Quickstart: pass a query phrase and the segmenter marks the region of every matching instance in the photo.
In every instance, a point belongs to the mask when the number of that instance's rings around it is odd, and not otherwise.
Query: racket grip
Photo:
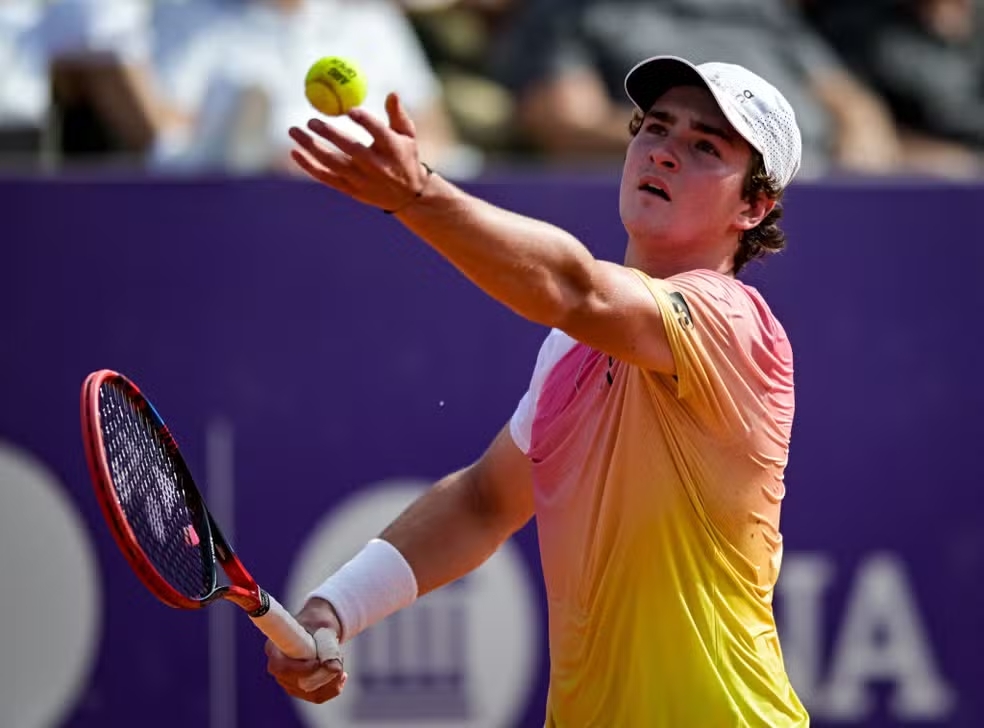
[[[323,663],[333,659],[341,662],[341,652],[337,636],[334,631],[326,628],[319,629],[314,636],[310,633],[275,599],[267,593],[270,608],[262,616],[250,618],[260,631],[264,634],[287,656],[293,659],[306,660],[315,659]]]

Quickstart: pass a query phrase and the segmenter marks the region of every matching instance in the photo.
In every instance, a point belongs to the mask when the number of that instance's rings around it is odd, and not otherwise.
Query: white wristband
[[[416,600],[418,588],[415,576],[409,564],[397,548],[385,540],[376,538],[371,540],[363,549],[318,587],[309,594],[308,598],[321,598],[331,603],[338,617],[342,630],[341,641],[349,641],[362,631],[393,613],[412,604]]]

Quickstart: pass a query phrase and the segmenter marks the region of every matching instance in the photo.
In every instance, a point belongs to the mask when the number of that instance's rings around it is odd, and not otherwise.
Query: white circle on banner
[[[517,724],[529,701],[538,664],[539,614],[529,573],[518,547],[509,541],[481,567],[465,577],[419,599],[416,603],[375,625],[342,646],[349,679],[341,696],[322,705],[292,701],[308,728],[392,728],[396,726],[452,726],[463,728],[498,728]],[[316,526],[295,560],[286,587],[287,608],[296,613],[308,593],[353,556],[430,485],[416,480],[395,480],[366,486],[334,509]]]
[[[78,511],[65,495],[62,484],[50,470],[26,452],[0,440],[0,564],[0,615],[0,656],[0,725],[24,728],[59,725],[70,716],[88,680],[94,662],[101,621],[100,579],[95,553]]]

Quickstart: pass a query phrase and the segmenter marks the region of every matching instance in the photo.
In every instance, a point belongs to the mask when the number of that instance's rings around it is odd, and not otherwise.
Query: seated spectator
[[[120,156],[140,161],[167,127],[181,122],[180,116],[162,97],[152,65],[153,38],[151,24],[152,0],[49,0],[38,30],[50,73],[52,96],[51,130],[57,139],[58,150],[64,159],[85,159],[87,163]]]
[[[979,0],[818,0],[804,3],[805,12],[836,48],[852,70],[885,97],[906,139],[906,166],[913,171],[935,173],[951,177],[978,176],[982,171],[981,152],[984,147],[984,8]]]
[[[488,57],[495,38],[520,0],[400,0],[444,88],[449,112],[462,138],[489,153],[499,156],[513,154],[516,139],[514,99],[512,93],[489,75]]]
[[[519,9],[514,24],[496,54],[497,73],[517,96],[519,122],[534,143],[548,154],[564,159],[614,158],[624,152],[629,112],[623,105],[622,81],[627,70],[644,58],[657,54],[679,55],[701,62],[713,60],[738,63],[772,79],[794,107],[804,136],[803,177],[820,176],[833,168],[860,173],[883,173],[895,170],[901,151],[895,124],[882,101],[848,72],[828,46],[784,0],[531,0]]]
[[[37,30],[43,11],[42,0],[6,0],[0,3],[0,65],[3,69],[0,79],[0,168],[33,167],[38,161],[49,100],[46,61]]]
[[[423,157],[448,176],[467,176],[476,172],[481,160],[476,152],[460,143],[445,107],[442,90],[402,8],[387,0],[248,0],[243,3],[228,3],[177,33],[169,25],[181,22],[181,13],[159,17],[158,67],[169,97],[193,119],[190,125],[160,138],[154,153],[157,168],[193,168],[230,166],[241,169],[290,169],[288,128],[317,115],[304,96],[303,80],[310,65],[321,56],[340,55],[360,65],[370,87],[363,106],[385,119],[384,100],[388,92],[397,91],[416,122]],[[344,117],[328,119],[365,143],[372,142],[363,128]]]

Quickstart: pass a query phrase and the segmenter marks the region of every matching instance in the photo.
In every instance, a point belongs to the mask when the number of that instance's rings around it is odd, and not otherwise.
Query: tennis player
[[[549,327],[526,391],[509,421],[477,462],[442,479],[310,595],[298,617],[310,629],[333,626],[344,642],[421,596],[475,569],[532,516],[536,518],[549,608],[550,682],[545,725],[698,728],[808,726],[809,718],[787,677],[771,604],[783,552],[780,516],[794,407],[793,360],[788,337],[759,292],[735,278],[748,262],[784,247],[779,199],[799,168],[802,142],[793,111],[779,90],[740,66],[656,56],[633,67],[624,82],[634,107],[619,196],[620,213],[628,238],[623,265],[598,260],[568,232],[477,200],[419,162],[413,124],[394,95],[387,100],[388,126],[359,109],[350,113],[375,139],[367,148],[318,120],[291,132],[296,162],[315,180],[368,205],[388,211],[489,295],[529,320]],[[289,660],[268,643],[268,669],[290,695],[318,703],[336,696],[345,682],[340,668]],[[307,693],[297,682],[320,669],[331,682]]]

